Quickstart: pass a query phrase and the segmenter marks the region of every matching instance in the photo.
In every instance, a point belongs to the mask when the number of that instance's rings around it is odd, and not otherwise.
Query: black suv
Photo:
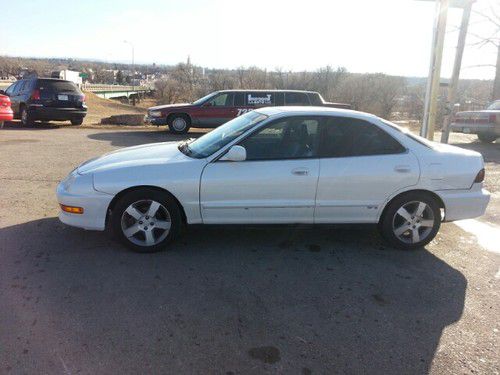
[[[29,78],[17,81],[7,88],[4,93],[1,89],[0,94],[2,93],[10,97],[12,109],[14,113],[14,118],[20,118],[23,125],[31,125],[35,120],[50,121],[70,121],[74,125],[81,125],[87,112],[87,107],[85,103],[85,96],[73,82],[58,79],[42,78]]]

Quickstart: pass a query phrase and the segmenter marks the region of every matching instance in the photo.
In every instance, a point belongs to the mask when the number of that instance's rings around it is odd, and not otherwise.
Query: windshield
[[[487,107],[487,110],[500,110],[500,101],[496,101],[494,102]]]
[[[186,142],[179,145],[179,150],[190,157],[199,158],[205,158],[209,156],[237,138],[249,129],[267,118],[268,116],[255,111],[253,111],[236,118],[230,121],[190,143]]]
[[[389,121],[382,119],[380,120],[386,124],[386,125],[390,126],[396,130],[397,130],[413,140],[423,145],[432,149],[434,149],[434,143],[429,140],[418,135],[413,134],[412,132],[407,129],[400,126]]]
[[[192,104],[196,105],[200,105],[202,104],[209,99],[219,93],[217,92],[213,92],[193,102]]]

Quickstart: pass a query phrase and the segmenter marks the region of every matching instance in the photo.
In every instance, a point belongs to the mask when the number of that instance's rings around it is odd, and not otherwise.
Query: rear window
[[[308,97],[306,93],[296,92],[287,92],[285,95],[285,105],[298,106],[309,106],[310,104]]]
[[[38,88],[42,91],[57,93],[60,92],[73,92],[77,93],[80,91],[74,83],[68,81],[38,80]]]
[[[309,93],[309,98],[312,105],[322,106],[323,102],[322,98],[319,93]]]

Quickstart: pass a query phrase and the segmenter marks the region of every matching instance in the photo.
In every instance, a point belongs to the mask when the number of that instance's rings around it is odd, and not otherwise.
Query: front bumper
[[[44,120],[65,121],[69,120],[82,119],[86,116],[87,112],[87,108],[56,108],[46,107],[38,105],[29,105],[29,113],[32,119],[37,120]]]
[[[444,221],[448,222],[458,220],[475,218],[483,215],[490,200],[490,193],[486,190],[481,188],[481,184],[474,184],[470,190],[448,190],[436,191],[442,200],[445,206],[445,217]]]
[[[144,118],[144,122],[147,124],[158,125],[167,125],[167,121],[166,118],[160,117],[151,117],[146,115]]]
[[[99,230],[101,231],[105,229],[105,225],[107,210],[114,196],[93,190],[92,184],[84,193],[81,188],[74,192],[68,191],[64,180],[57,187],[56,193],[58,202],[63,205],[70,206],[83,207],[84,211],[83,214],[74,214],[61,211],[59,215],[60,221],[68,225],[83,228],[89,230]],[[84,175],[90,177],[92,180],[92,175]]]

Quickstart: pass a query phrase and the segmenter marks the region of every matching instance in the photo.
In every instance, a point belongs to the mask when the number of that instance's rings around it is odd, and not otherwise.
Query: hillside
[[[85,92],[87,107],[88,105],[88,112],[83,124],[99,124],[102,118],[115,115],[136,114],[146,114],[146,108],[135,107],[131,105],[119,103],[119,102],[109,99],[103,99],[90,92]]]

